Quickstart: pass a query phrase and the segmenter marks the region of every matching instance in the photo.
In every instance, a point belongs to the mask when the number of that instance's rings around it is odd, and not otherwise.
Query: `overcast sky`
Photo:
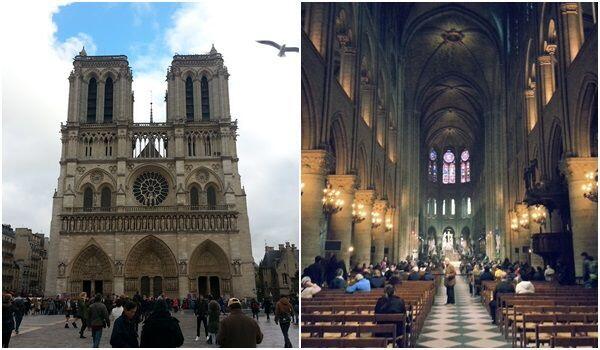
[[[2,32],[2,156],[2,222],[17,227],[27,227],[49,235],[53,194],[59,174],[60,142],[60,123],[67,120],[68,78],[74,56],[85,46],[88,55],[127,54],[134,76],[133,88],[135,93],[134,122],[149,121],[150,90],[153,94],[155,121],[165,121],[164,93],[166,89],[165,74],[174,54],[207,53],[213,44],[223,56],[230,75],[229,82],[232,119],[238,119],[238,144],[239,168],[243,185],[246,189],[254,257],[257,264],[264,255],[264,244],[275,245],[287,241],[298,244],[298,187],[300,131],[300,58],[298,54],[290,54],[285,58],[278,58],[275,49],[254,42],[263,38],[299,47],[299,4],[289,1],[205,1],[201,3],[100,3],[56,4],[12,2],[9,10],[2,5],[0,17]]]

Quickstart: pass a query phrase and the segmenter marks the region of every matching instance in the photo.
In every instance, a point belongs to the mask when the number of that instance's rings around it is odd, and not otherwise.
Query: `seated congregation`
[[[598,347],[598,312],[597,267],[592,257],[585,253],[585,274],[583,284],[566,284],[559,274],[548,264],[544,270],[540,266],[536,269],[525,263],[512,263],[507,259],[501,264],[488,264],[483,266],[477,263],[462,265],[469,277],[471,290],[474,294],[481,295],[481,302],[491,315],[492,321],[513,347]]]
[[[337,261],[334,255],[326,262],[320,257],[315,258],[315,263],[305,269],[301,283],[301,327],[303,347],[414,347],[420,331],[433,304],[435,290],[434,271],[441,273],[435,264],[414,261],[409,259],[398,264],[389,264],[386,259],[376,265],[357,267],[347,274],[343,261]]]

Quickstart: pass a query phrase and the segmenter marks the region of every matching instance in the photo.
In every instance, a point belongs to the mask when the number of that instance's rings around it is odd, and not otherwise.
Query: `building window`
[[[111,123],[113,118],[113,81],[111,77],[108,77],[105,84],[104,107],[104,122],[107,123]]]
[[[84,190],[83,204],[84,210],[91,210],[91,209],[93,206],[93,192],[92,188],[88,187]]]
[[[433,215],[436,216],[437,216],[437,201],[434,197],[433,202]]]
[[[192,207],[192,209],[197,209],[199,205],[199,198],[198,191],[196,187],[192,187],[190,191],[190,204]]]
[[[465,183],[470,182],[470,155],[468,150],[464,150],[461,154],[461,183]]]
[[[192,78],[188,76],[185,82],[185,86],[186,108],[186,117],[187,121],[193,121],[194,119],[194,114],[193,87],[193,83]]]
[[[206,190],[207,194],[207,203],[210,209],[211,207],[213,210],[217,203],[216,196],[216,190],[214,186],[213,185],[209,185]]]
[[[446,202],[445,198],[442,202],[442,216],[445,216],[446,214]]]
[[[472,211],[471,206],[471,198],[469,197],[467,197],[467,215],[469,215],[470,216]]]
[[[285,274],[282,274],[283,284],[284,285],[288,285],[288,278],[287,274],[283,273]]]
[[[451,205],[450,203],[450,215],[453,216],[455,215],[455,201],[456,200],[452,199],[450,201]]]
[[[444,164],[443,162],[443,177],[442,182],[445,184],[455,184],[455,158],[454,154],[451,150],[447,150],[443,157]]]
[[[111,192],[110,188],[106,187],[104,187],[101,192],[101,207],[105,209],[111,207]]]
[[[207,79],[204,75],[201,80],[201,94],[202,116],[202,121],[206,121],[210,120],[209,99],[209,92],[208,81]]]
[[[97,91],[97,83],[95,78],[91,78],[88,84],[88,88],[87,109],[87,123],[96,123],[96,113]]]
[[[432,182],[437,182],[437,154],[435,150],[433,149],[432,148],[429,154],[429,164],[428,168],[429,180]]]

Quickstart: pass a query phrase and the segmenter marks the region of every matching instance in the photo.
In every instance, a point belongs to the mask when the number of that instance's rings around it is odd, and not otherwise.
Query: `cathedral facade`
[[[157,295],[161,293],[171,297],[185,297],[188,293],[221,296],[251,297],[255,295],[255,286],[245,191],[241,185],[236,147],[237,123],[231,120],[228,96],[228,73],[221,55],[214,48],[206,55],[175,55],[167,73],[168,88],[165,98],[167,108],[166,122],[136,123],[133,119],[132,73],[126,56],[88,56],[84,50],[74,58],[74,67],[69,77],[68,121],[61,125],[62,147],[58,185],[54,194],[46,291],[47,295],[86,293]]]

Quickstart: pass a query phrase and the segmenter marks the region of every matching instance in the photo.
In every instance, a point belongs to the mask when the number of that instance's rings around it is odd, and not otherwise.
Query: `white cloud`
[[[60,143],[59,129],[61,123],[67,120],[68,76],[72,68],[72,59],[85,44],[87,53],[92,54],[97,50],[93,39],[83,32],[62,42],[58,42],[55,37],[56,27],[52,20],[52,16],[59,9],[59,5],[40,2],[33,6],[29,3],[13,2],[10,9],[2,8],[1,29],[3,33],[18,33],[18,35],[3,35],[2,47],[6,50],[2,56],[2,133],[3,177],[2,181],[3,223],[9,223],[16,227],[28,227],[48,234],[50,225],[52,197],[59,173]],[[21,14],[27,13],[26,22]]]

